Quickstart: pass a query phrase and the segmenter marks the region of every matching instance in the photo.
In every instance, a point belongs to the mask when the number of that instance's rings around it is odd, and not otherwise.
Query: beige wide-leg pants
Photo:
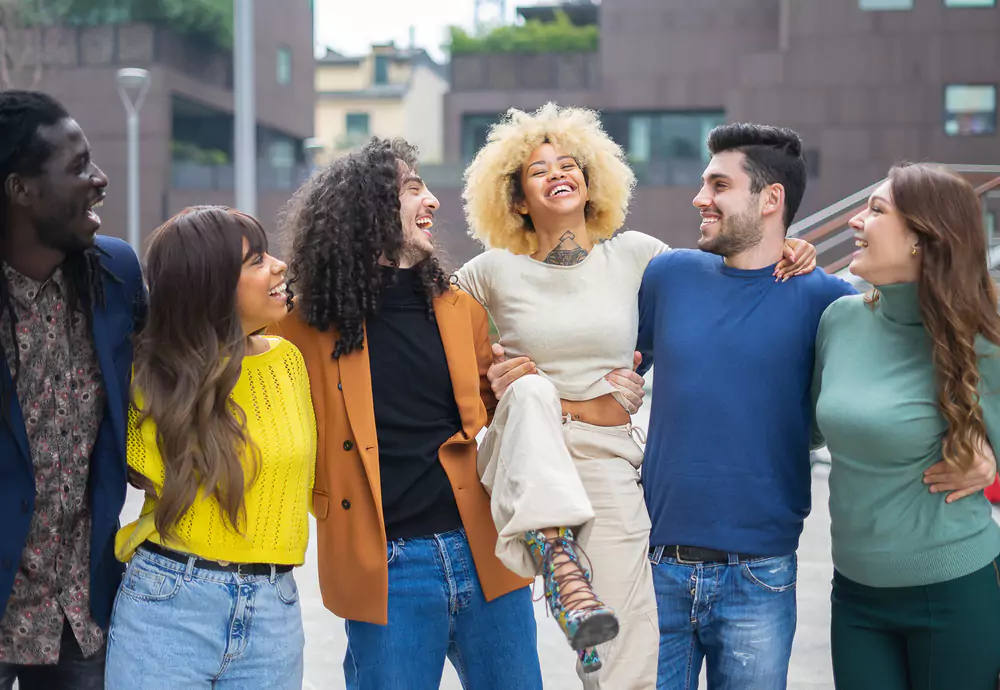
[[[616,614],[620,623],[620,634],[611,642],[597,646],[604,668],[593,674],[578,672],[586,690],[653,690],[656,683],[659,634],[651,567],[648,558],[650,523],[638,479],[643,453],[632,437],[632,426],[599,427],[563,418],[558,392],[550,382],[537,374],[520,378],[504,393],[479,451],[479,474],[491,497],[492,514],[499,534],[496,554],[510,570],[530,578],[537,568],[522,537],[526,531],[554,527],[572,527],[591,564],[594,591]]]

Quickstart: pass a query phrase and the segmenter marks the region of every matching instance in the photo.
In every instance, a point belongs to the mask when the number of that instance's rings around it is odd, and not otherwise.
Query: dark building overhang
[[[518,7],[516,12],[526,20],[538,20],[544,22],[550,22],[555,21],[557,11],[563,11],[574,25],[581,26],[595,25],[599,24],[599,14],[600,6],[589,2],[567,2],[560,4]]]

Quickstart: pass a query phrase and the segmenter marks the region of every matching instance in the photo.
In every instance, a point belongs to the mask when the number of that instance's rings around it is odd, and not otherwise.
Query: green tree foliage
[[[85,26],[119,23],[151,23],[164,25],[181,34],[205,40],[224,48],[231,48],[233,37],[233,0],[22,0],[26,21],[33,24],[63,24]]]
[[[578,26],[573,24],[564,11],[557,11],[555,21],[528,20],[523,25],[506,25],[497,27],[482,35],[470,34],[460,27],[454,26],[450,27],[450,43],[448,47],[452,55],[475,53],[536,52],[558,52],[597,51],[599,39],[599,29],[597,25]]]

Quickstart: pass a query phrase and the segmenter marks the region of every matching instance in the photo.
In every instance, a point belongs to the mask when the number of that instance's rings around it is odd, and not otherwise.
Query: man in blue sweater
[[[709,135],[710,161],[694,204],[701,211],[699,250],[677,250],[658,256],[646,269],[640,294],[639,350],[643,356],[641,373],[657,363],[651,417],[642,479],[652,524],[650,543],[661,633],[658,688],[694,688],[705,656],[710,689],[775,690],[785,687],[796,620],[796,551],[803,521],[810,509],[810,473],[811,381],[815,338],[820,317],[829,303],[855,290],[848,284],[819,270],[786,282],[775,282],[773,271],[782,254],[786,232],[801,202],[807,180],[799,136],[790,130],[736,123],[715,128]]]

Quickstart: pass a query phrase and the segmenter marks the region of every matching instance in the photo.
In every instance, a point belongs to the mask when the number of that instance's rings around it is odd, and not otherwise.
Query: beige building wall
[[[360,68],[353,65],[327,65],[317,64],[315,72],[316,92],[324,92],[354,91],[365,89],[370,83],[370,76],[364,70],[364,61]]]
[[[369,133],[373,136],[388,137],[405,136],[405,122],[403,102],[401,99],[387,99],[325,100],[319,95],[316,116],[316,135],[323,147],[323,162],[327,162],[353,148],[346,139],[346,122],[348,113],[366,113],[369,117]]]
[[[444,96],[448,90],[447,80],[430,68],[401,57],[398,51],[386,46],[375,46],[370,54],[356,61],[325,64],[321,61],[316,64],[315,75],[316,93],[315,135],[324,149],[316,156],[319,163],[327,163],[357,146],[347,138],[347,116],[352,113],[367,114],[369,135],[383,137],[402,137],[419,147],[422,161],[434,164],[443,160],[444,148],[443,124]],[[376,55],[389,56],[388,84],[374,84]]]
[[[444,157],[444,134],[443,130],[444,110],[444,97],[449,89],[448,82],[434,71],[422,66],[413,70],[410,88],[404,99],[404,137],[410,142],[418,146],[420,153],[420,160],[424,163],[441,163]]]

